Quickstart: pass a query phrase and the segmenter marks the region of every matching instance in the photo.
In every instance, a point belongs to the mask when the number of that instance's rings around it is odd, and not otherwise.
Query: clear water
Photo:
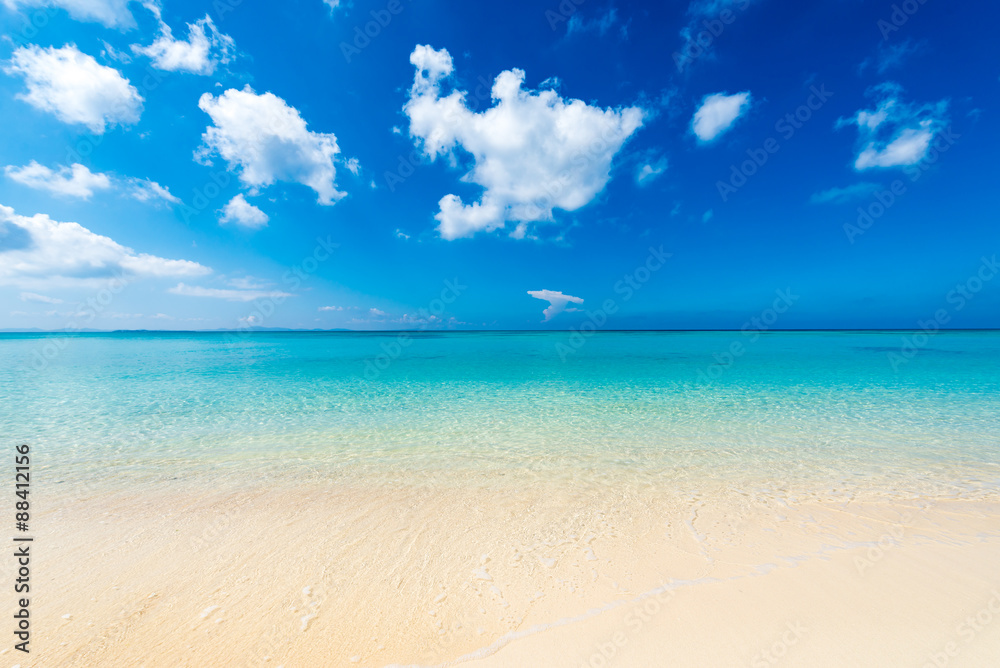
[[[495,484],[508,474],[517,481],[563,481],[576,485],[632,484],[691,489],[709,485],[841,491],[873,490],[888,494],[992,495],[1000,489],[1000,332],[945,332],[929,338],[913,357],[894,369],[889,359],[912,334],[895,332],[768,333],[756,339],[739,333],[604,332],[576,341],[561,333],[409,333],[299,333],[261,333],[239,336],[212,333],[0,334],[0,424],[6,443],[32,443],[40,473],[53,484],[129,486],[137,482],[203,478],[226,482],[338,478],[377,482],[419,479],[441,484],[473,482]],[[745,346],[727,367],[719,364],[734,341]]]

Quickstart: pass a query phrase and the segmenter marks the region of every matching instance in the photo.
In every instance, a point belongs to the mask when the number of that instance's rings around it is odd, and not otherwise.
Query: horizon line
[[[48,330],[39,328],[25,329],[0,329],[0,334],[62,334],[66,335],[85,334],[137,333],[160,334],[225,334],[229,333],[252,334],[326,334],[447,333],[579,333],[580,328],[556,329],[386,329],[356,330],[341,328],[330,329],[262,328],[243,329],[239,328],[191,330],[121,329],[95,329],[77,330],[55,329]],[[739,328],[693,328],[677,329],[655,328],[629,329],[594,329],[587,334],[606,333],[639,333],[648,332],[671,333],[712,333],[752,331],[757,334],[780,333],[841,332],[915,332],[926,331],[920,328],[895,328],[779,328],[746,330]],[[1000,332],[1000,327],[970,328],[942,328],[928,334],[940,332]]]

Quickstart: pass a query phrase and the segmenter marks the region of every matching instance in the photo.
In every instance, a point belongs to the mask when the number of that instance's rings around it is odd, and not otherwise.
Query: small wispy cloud
[[[874,67],[877,73],[881,75],[892,69],[900,66],[911,56],[923,50],[927,44],[925,40],[917,41],[908,39],[895,44],[885,41],[879,42],[876,56],[864,59],[858,68],[859,73],[864,73],[869,67]]]
[[[27,301],[52,304],[59,304],[63,303],[63,300],[31,292],[20,292],[20,301]]]
[[[287,292],[277,291],[249,290],[213,288],[208,288],[180,283],[167,291],[172,294],[186,296],[221,299],[231,301],[246,302],[264,298],[285,298],[295,296]]]
[[[880,188],[880,184],[869,182],[862,182],[843,187],[835,187],[815,193],[810,198],[810,202],[814,204],[822,204],[826,203],[839,204],[866,197],[870,195]]]
[[[668,164],[666,158],[661,158],[648,162],[644,162],[640,164],[636,171],[635,180],[638,185],[643,186],[648,184],[655,180],[666,171]]]
[[[578,11],[571,15],[567,24],[567,37],[577,34],[591,32],[595,32],[602,36],[606,34],[619,20],[618,14],[616,9],[612,7],[598,17],[590,20],[584,20]],[[620,34],[623,38],[628,35],[623,25]]]

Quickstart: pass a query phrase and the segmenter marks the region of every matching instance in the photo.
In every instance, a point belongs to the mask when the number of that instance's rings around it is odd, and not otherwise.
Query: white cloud
[[[197,159],[206,160],[215,153],[225,159],[230,170],[238,169],[241,182],[254,191],[280,181],[300,183],[313,189],[317,194],[319,204],[331,205],[346,194],[336,189],[334,160],[339,150],[335,134],[311,132],[297,110],[272,93],[257,94],[247,85],[243,90],[229,89],[217,98],[207,92],[199,99],[199,107],[210,116],[214,124],[202,134],[203,146],[196,154]]]
[[[154,202],[158,200],[162,200],[172,204],[180,204],[181,200],[169,192],[168,188],[165,187],[152,180],[129,177],[124,182],[126,193],[131,197],[142,202]]]
[[[31,188],[43,190],[58,195],[87,199],[97,190],[108,190],[111,186],[111,179],[105,174],[92,172],[84,165],[76,163],[69,167],[61,166],[55,171],[32,160],[28,165],[21,167],[9,165],[5,167],[6,177]]]
[[[269,218],[263,211],[246,201],[241,192],[230,200],[221,211],[220,224],[233,223],[249,228],[259,228],[267,225]]]
[[[827,190],[815,193],[810,198],[810,202],[816,204],[826,203],[841,204],[852,200],[867,197],[877,190],[881,187],[878,183],[863,182],[844,187],[834,187]]]
[[[110,28],[130,28],[135,26],[134,18],[127,8],[129,0],[2,0],[6,7],[16,10],[22,7],[53,7],[65,9],[74,20],[85,22],[96,22]]]
[[[129,125],[138,121],[142,110],[143,99],[134,87],[116,69],[101,65],[91,56],[80,52],[75,45],[70,44],[58,49],[51,47],[43,49],[34,45],[18,48],[5,68],[6,73],[24,77],[28,92],[16,96],[40,110],[51,113],[65,123],[86,125],[93,133],[102,134],[108,125]]]
[[[549,306],[543,311],[545,323],[555,316],[565,311],[573,311],[578,310],[573,308],[567,309],[568,303],[582,304],[584,300],[581,298],[563,294],[563,292],[547,290],[540,290],[536,291],[526,291],[530,296],[549,302]]]
[[[52,304],[59,304],[63,303],[63,300],[31,292],[21,292],[19,296],[21,301],[28,301]]]
[[[295,296],[289,293],[276,291],[229,289],[209,288],[188,285],[180,283],[176,286],[168,289],[168,293],[179,295],[223,299],[230,301],[246,302],[264,298],[280,299]]]
[[[343,311],[344,309],[343,307],[339,306],[323,306],[318,308],[319,311]]]
[[[127,53],[117,49],[106,41],[102,40],[102,48],[100,55],[103,59],[116,61],[125,64],[132,62],[132,57]]]
[[[664,157],[659,159],[641,164],[636,171],[635,179],[637,184],[641,186],[648,184],[664,173],[667,167],[667,161]]]
[[[271,284],[248,275],[244,277],[239,277],[231,279],[226,283],[231,286],[243,290],[260,290],[269,287]]]
[[[385,317],[389,314],[379,309],[375,308],[370,308],[368,312],[370,316],[374,317],[378,317],[380,318]]]
[[[859,110],[854,116],[837,120],[836,128],[855,125],[859,134],[859,152],[854,165],[858,171],[874,168],[889,168],[915,164],[925,157],[935,136],[945,128],[947,123],[947,99],[933,104],[916,105],[904,102],[900,98],[903,89],[897,84],[888,82],[869,89],[868,94],[876,99],[876,107],[872,110]]]
[[[31,217],[17,215],[12,208],[0,205],[0,285],[12,285],[27,288],[43,285],[91,285],[114,276],[123,274],[130,277],[181,277],[205,275],[211,272],[209,268],[192,261],[167,259],[144,253],[138,253],[117,243],[110,238],[96,234],[74,222],[58,222],[41,213]]]
[[[701,142],[710,142],[730,129],[735,123],[751,107],[751,95],[749,90],[731,95],[720,93],[711,94],[704,97],[701,104],[693,116],[691,126],[694,133]]]
[[[181,71],[204,75],[212,75],[219,64],[227,64],[232,58],[235,48],[234,40],[229,36],[219,32],[210,16],[206,14],[204,18],[188,25],[188,40],[179,40],[174,38],[170,27],[160,19],[159,24],[159,35],[153,43],[145,47],[134,43],[131,48],[135,54],[147,56],[152,59],[154,67],[167,71]]]
[[[523,90],[525,73],[517,68],[499,73],[491,90],[495,105],[479,113],[465,106],[465,92],[456,90],[442,98],[441,83],[453,73],[452,59],[447,50],[418,45],[409,57],[417,72],[404,110],[410,121],[409,134],[430,160],[444,156],[453,167],[459,164],[458,148],[471,155],[474,165],[461,179],[485,188],[479,201],[467,205],[455,194],[444,195],[439,202],[438,231],[444,239],[454,239],[503,228],[508,221],[519,223],[511,236],[524,238],[528,224],[552,221],[554,208],[572,212],[591,202],[610,180],[611,161],[631,135],[642,125],[645,112],[640,108],[601,109],[573,99],[566,100],[553,90]]]
[[[86,166],[76,163],[70,166],[58,166],[55,170],[42,165],[32,160],[28,165],[20,167],[6,166],[5,173],[11,179],[29,187],[46,191],[59,195],[87,199],[97,190],[119,189],[125,195],[143,202],[153,202],[161,200],[174,204],[180,203],[179,199],[171,194],[168,189],[151,180],[128,177],[121,179],[102,173],[91,172]]]

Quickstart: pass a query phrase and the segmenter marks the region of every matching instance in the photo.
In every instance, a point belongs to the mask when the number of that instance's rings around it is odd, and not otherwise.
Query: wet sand
[[[970,666],[991,665],[1000,655],[1000,505],[993,499],[785,497],[726,489],[693,493],[623,485],[579,488],[567,485],[353,485],[340,482],[302,487],[260,486],[207,493],[161,486],[146,494],[102,493],[51,507],[37,516],[33,596],[33,651],[28,662],[5,650],[3,662],[28,666],[564,666]]]

